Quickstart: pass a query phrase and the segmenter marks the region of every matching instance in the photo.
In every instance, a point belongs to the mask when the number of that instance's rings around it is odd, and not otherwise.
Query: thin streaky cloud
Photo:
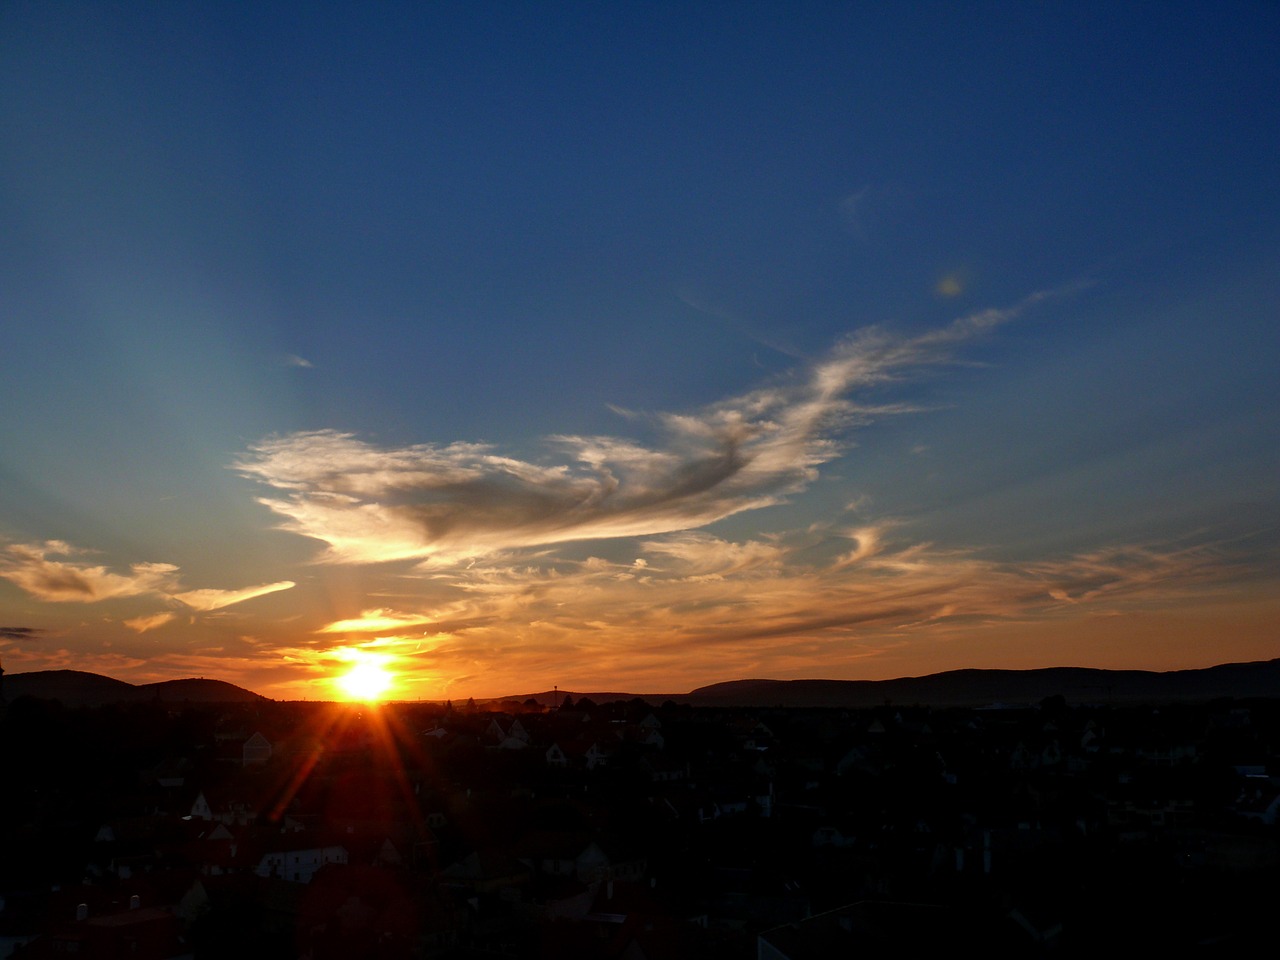
[[[371,633],[399,631],[433,624],[433,618],[410,614],[402,614],[394,611],[379,608],[363,611],[359,617],[332,622],[321,629],[320,633]]]
[[[172,598],[196,610],[205,611],[216,610],[269,594],[290,589],[296,585],[294,581],[280,581],[267,584],[232,590],[209,588],[192,590],[171,594]]]
[[[172,612],[162,612],[157,614],[128,619],[122,621],[125,626],[134,631],[141,634],[168,624],[176,618]]]
[[[683,289],[677,292],[677,298],[683,303],[699,313],[719,321],[721,326],[738,336],[756,343],[772,351],[795,360],[805,360],[803,352],[794,347],[756,332],[749,323],[724,306],[711,303],[691,290]]]
[[[302,357],[295,354],[287,354],[284,359],[285,365],[298,368],[310,369],[315,366],[312,362]]]

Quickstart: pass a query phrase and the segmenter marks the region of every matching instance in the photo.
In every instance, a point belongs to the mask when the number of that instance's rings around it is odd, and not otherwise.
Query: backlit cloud
[[[320,632],[325,633],[385,633],[401,631],[433,623],[432,617],[399,613],[383,609],[363,611],[361,617],[342,620],[326,625]]]
[[[196,610],[207,611],[219,609],[272,593],[289,589],[295,586],[294,581],[279,581],[279,582],[233,590],[208,588],[171,593],[172,598]]]
[[[947,362],[958,345],[1007,320],[1050,294],[1039,293],[1010,308],[983,310],[916,337],[896,337],[873,328],[844,340],[824,358],[790,378],[690,413],[658,415],[650,419],[661,438],[656,446],[611,436],[555,436],[548,440],[560,463],[535,463],[505,455],[485,444],[461,443],[384,448],[335,430],[303,432],[262,440],[235,466],[276,492],[259,501],[283,518],[282,529],[324,542],[328,561],[366,563],[427,558],[445,562],[570,541],[646,536],[697,529],[734,514],[778,504],[814,481],[819,467],[844,452],[847,432],[879,418],[913,411],[911,405],[862,402],[854,397],[924,366]]]
[[[130,629],[140,634],[165,625],[175,620],[175,615],[169,611],[156,614],[123,620],[124,625]]]
[[[10,544],[0,559],[0,575],[38,599],[50,602],[70,602],[87,603],[107,599],[169,592],[177,587],[177,566],[165,563],[138,563],[132,565],[127,573],[112,572],[102,565],[53,557],[68,557],[85,553],[61,541],[49,541],[42,544]]]
[[[127,573],[113,571],[104,566],[75,558],[88,552],[61,541],[48,541],[41,544],[9,544],[0,555],[0,574],[37,599],[48,602],[90,603],[109,599],[160,595],[197,611],[211,611],[295,586],[291,580],[232,590],[210,588],[191,590],[181,589],[178,566],[166,563],[137,563],[130,566]],[[134,630],[140,629],[134,624],[145,624],[144,630],[161,624],[145,617],[129,623]]]

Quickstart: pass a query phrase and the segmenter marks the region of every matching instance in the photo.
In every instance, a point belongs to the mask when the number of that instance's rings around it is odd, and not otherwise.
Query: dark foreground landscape
[[[0,712],[0,957],[615,958],[794,958],[911,955],[934,949],[1008,956],[1077,956],[1099,949],[1223,956],[1269,940],[1275,892],[1280,886],[1280,694],[1276,661],[1162,675],[1080,671],[969,671],[868,686],[747,680],[665,699],[608,695],[532,695],[488,703],[402,703],[379,707],[271,701],[214,680],[136,686],[73,672],[5,676]]]

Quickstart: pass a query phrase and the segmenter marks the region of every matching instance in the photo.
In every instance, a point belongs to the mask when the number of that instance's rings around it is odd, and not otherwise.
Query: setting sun
[[[364,659],[355,664],[344,674],[336,678],[337,685],[346,697],[351,700],[372,701],[380,699],[392,686],[394,676],[386,667],[384,663],[373,659]]]

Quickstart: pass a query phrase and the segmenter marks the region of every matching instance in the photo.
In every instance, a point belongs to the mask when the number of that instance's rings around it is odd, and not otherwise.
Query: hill
[[[155,699],[168,702],[245,702],[266,699],[257,694],[228,682],[214,679],[198,678],[188,678],[135,686],[135,689],[143,693],[143,699]]]
[[[575,703],[585,698],[599,704],[640,699],[657,705],[668,699],[682,700],[687,698],[688,694],[640,694],[632,692],[585,692],[565,690],[555,690],[510,697],[476,699],[477,704],[485,706],[496,706],[513,702],[522,704],[529,700],[535,700],[542,708],[559,708],[567,695]]]
[[[10,701],[25,696],[59,701],[68,706],[95,706],[107,704],[156,700],[166,702],[243,702],[264,699],[257,694],[221,680],[194,678],[136,685],[89,672],[70,670],[51,670],[4,675],[3,692],[5,699]]]
[[[803,680],[744,680],[719,683],[695,689],[682,700],[698,706],[763,706],[864,708],[889,703],[946,706],[976,706],[996,703],[1017,704],[1036,703],[1047,697],[1061,695],[1071,702],[1122,702],[1192,700],[1280,696],[1280,659],[1247,663],[1227,664],[1201,669],[1164,672],[1083,668],[1050,668],[1031,670],[956,670],[933,675],[877,681]]]

